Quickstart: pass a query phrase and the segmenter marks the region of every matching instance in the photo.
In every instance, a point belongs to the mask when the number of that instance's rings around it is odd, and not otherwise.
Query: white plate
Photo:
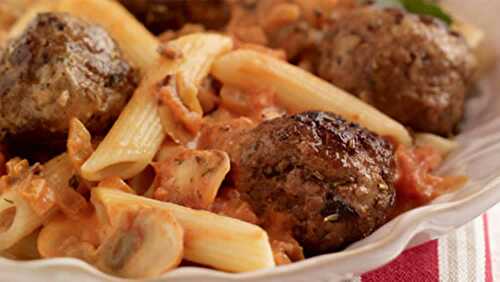
[[[462,147],[448,159],[441,169],[441,173],[464,174],[471,178],[467,186],[456,192],[439,198],[431,204],[405,213],[390,222],[365,239],[354,244],[345,251],[313,258],[290,265],[263,271],[241,274],[230,274],[202,268],[188,267],[178,269],[152,281],[201,281],[205,282],[226,280],[243,281],[285,281],[289,282],[302,281],[335,281],[351,277],[384,265],[399,255],[404,249],[444,234],[470,221],[500,201],[500,68],[496,68],[483,79],[480,84],[482,95],[471,100],[467,106],[467,121],[464,126],[464,132],[457,138]],[[26,262],[17,262],[1,258],[0,263],[0,281],[102,281],[103,279],[111,281],[124,281],[101,273],[85,263],[74,259],[55,259]],[[500,49],[500,21],[497,14],[500,9],[500,1],[484,0],[467,1],[449,0],[449,6],[454,12],[483,27],[487,32],[488,46],[494,50]]]

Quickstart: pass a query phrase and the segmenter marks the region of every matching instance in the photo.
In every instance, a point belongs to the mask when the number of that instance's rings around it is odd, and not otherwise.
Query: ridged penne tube
[[[275,266],[271,248],[268,239],[267,233],[258,226],[235,219],[200,210],[195,210],[170,203],[162,202],[105,188],[93,188],[92,193],[92,201],[96,207],[98,213],[114,214],[114,209],[135,205],[141,205],[166,210],[172,213],[183,228],[185,233],[184,240],[184,258],[190,261],[227,271],[236,272],[251,271]]]
[[[61,154],[48,162],[44,164],[43,176],[47,181],[51,187],[52,190],[56,193],[62,189],[69,186],[69,181],[76,171],[71,162],[67,154]]]
[[[459,147],[458,142],[443,137],[432,134],[426,133],[416,133],[415,136],[415,144],[418,146],[430,146],[435,149],[439,151],[444,157]]]
[[[67,216],[72,217],[78,217],[80,213],[88,207],[88,204],[84,197],[76,191],[70,185],[70,181],[73,176],[77,175],[77,170],[67,154],[65,153],[53,159],[44,165],[43,177],[47,180],[49,186],[54,193],[58,209]]]
[[[40,259],[41,257],[37,249],[37,239],[39,234],[39,230],[37,230],[32,233],[19,241],[11,247],[0,254],[0,256],[10,256],[17,260],[31,260]]]
[[[178,39],[169,43],[182,53],[182,58],[173,60],[162,57],[150,68],[136,90],[131,100],[124,109],[108,134],[88,160],[84,163],[81,169],[82,176],[89,180],[97,181],[109,176],[118,176],[125,180],[132,177],[144,169],[151,161],[158,150],[165,136],[164,129],[160,120],[158,103],[155,93],[159,82],[169,75],[182,73],[186,82],[197,86],[202,79],[206,76],[212,63],[216,56],[232,48],[232,40],[225,36],[214,34],[192,34]],[[169,117],[169,121],[175,125],[173,118]]]
[[[249,89],[262,88],[269,88],[276,92],[276,97],[279,103],[293,113],[311,110],[320,110],[334,112],[351,121],[356,122],[382,136],[391,136],[397,139],[400,143],[411,144],[411,138],[405,127],[376,109],[353,96],[325,81],[297,67],[267,55],[250,50],[236,50],[218,58],[212,66],[212,74],[218,79],[224,83],[235,86]]]
[[[41,226],[46,219],[48,214],[44,216],[40,216],[31,208],[29,204],[21,195],[18,191],[12,189],[0,196],[0,221],[7,226],[2,226],[3,231],[0,231],[0,250],[2,251],[9,248],[22,239],[30,234],[36,229]]]
[[[56,205],[42,215],[35,212],[23,196],[22,196],[18,187],[12,187],[0,196],[0,217],[13,216],[11,222],[8,226],[4,226],[5,230],[0,233],[0,250],[5,250],[32,232],[43,224],[45,220],[57,210]],[[73,176],[74,170],[67,156],[63,154],[51,160],[44,165],[43,175],[49,186],[55,194],[62,189],[67,187],[69,179]],[[0,221],[5,222],[4,217]]]

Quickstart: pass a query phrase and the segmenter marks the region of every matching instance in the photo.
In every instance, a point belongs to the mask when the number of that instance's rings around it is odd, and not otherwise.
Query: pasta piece
[[[82,176],[88,180],[97,181],[113,175],[126,179],[130,178],[142,171],[151,161],[158,150],[165,136],[162,127],[167,129],[167,133],[175,136],[176,123],[168,111],[164,112],[164,118],[160,120],[158,102],[154,94],[158,85],[166,76],[181,73],[186,81],[193,85],[198,85],[206,75],[212,63],[216,56],[232,48],[232,42],[230,38],[221,35],[211,34],[194,34],[183,37],[171,42],[178,50],[182,51],[183,57],[178,60],[170,60],[162,57],[147,73],[130,101],[108,134],[88,160],[82,165]]]
[[[120,178],[119,177],[113,176],[114,177],[109,177],[99,182],[97,186],[107,187],[113,189],[119,190],[127,193],[136,194],[135,190],[134,190],[126,183]]]
[[[43,175],[52,191],[54,191],[57,207],[65,214],[70,217],[75,218],[79,217],[81,213],[89,207],[89,206],[85,198],[77,192],[70,186],[70,181],[76,176],[76,170],[74,167],[67,154],[63,154],[46,163],[44,166]]]
[[[28,202],[24,199],[19,192],[13,189],[0,195],[0,220],[2,224],[0,231],[0,251],[8,249],[25,237],[32,233],[36,229],[41,226],[44,221],[50,216],[50,212],[43,215],[37,214],[30,206]]]
[[[259,227],[236,219],[218,215],[207,211],[195,210],[175,204],[162,202],[101,187],[92,190],[92,200],[98,212],[110,215],[114,214],[116,209],[124,206],[137,205],[151,207],[171,212],[183,228],[185,233],[184,240],[184,258],[190,261],[227,271],[236,272],[251,271],[275,266],[272,252],[266,232]],[[114,218],[110,218],[111,223]]]
[[[435,149],[439,151],[442,156],[446,156],[453,151],[458,148],[458,143],[452,140],[439,136],[433,134],[425,133],[416,133],[415,136],[415,144],[418,146],[430,146]]]
[[[208,151],[183,149],[184,150],[168,159],[153,165],[156,171],[157,176],[153,187],[154,191],[153,196],[156,199],[174,203],[193,208],[202,209],[208,209],[214,201],[220,186],[230,168],[230,162],[229,157],[226,152],[216,150]],[[104,184],[100,187],[106,187]]]
[[[411,144],[411,138],[405,127],[366,103],[305,71],[297,67],[264,54],[249,50],[236,50],[217,59],[212,66],[212,74],[224,83],[248,89],[268,87],[275,91],[278,102],[292,113],[313,110],[320,110],[334,112],[351,121],[356,122],[382,136],[391,136],[401,143],[407,145]]]
[[[19,241],[3,253],[2,256],[8,256],[12,257],[17,260],[31,260],[40,259],[41,257],[38,251],[37,246],[37,239],[39,234],[39,230],[37,230]]]
[[[8,162],[8,175],[2,178],[2,191],[0,198],[0,220],[2,224],[0,235],[0,250],[4,250],[10,247],[42,225],[57,209],[56,203],[60,202],[59,194],[68,184],[69,179],[73,176],[73,169],[71,164],[64,154],[49,161],[41,172],[43,177],[34,174],[36,169],[37,173],[40,166],[35,166],[30,169],[27,162],[15,159]]]
[[[104,139],[98,146],[95,151],[87,161],[81,166],[81,175],[86,179],[92,181],[98,181],[110,176],[115,175],[125,179],[131,178],[145,168],[152,159],[163,139],[164,135],[158,114],[158,107],[155,100],[151,94],[153,82],[145,78],[130,101],[124,109],[115,123]]]
[[[192,137],[193,133],[199,128],[201,121],[202,110],[197,97],[198,90],[203,80],[207,75],[213,62],[215,57],[232,49],[233,43],[231,39],[227,37],[213,34],[192,34],[180,38],[174,41],[169,42],[169,46],[181,52],[183,62],[180,63],[176,71],[169,73],[170,76],[163,75],[164,83],[158,94],[160,100],[169,107],[159,107],[159,112],[163,128],[174,141],[178,143],[187,143]],[[182,103],[175,97],[178,95]],[[211,35],[213,40],[208,40]]]
[[[2,193],[0,197],[0,220],[2,223],[2,232],[0,232],[0,250],[4,250],[10,247],[39,227],[52,215],[60,208],[66,213],[70,215],[77,214],[83,209],[87,207],[85,199],[67,186],[70,179],[74,174],[74,168],[65,154],[64,154],[47,162],[41,172],[43,177],[29,174],[33,172],[31,172],[20,175],[20,181],[16,182]],[[21,166],[24,164],[19,162]]]

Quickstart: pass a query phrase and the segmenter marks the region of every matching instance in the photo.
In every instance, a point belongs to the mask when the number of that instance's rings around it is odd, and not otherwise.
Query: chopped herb
[[[4,198],[4,202],[5,201],[10,204],[14,204],[15,203],[11,200],[10,199]]]

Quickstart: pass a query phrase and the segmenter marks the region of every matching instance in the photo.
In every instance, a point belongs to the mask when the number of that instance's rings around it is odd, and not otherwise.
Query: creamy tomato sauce
[[[272,212],[267,214],[266,218],[258,218],[249,204],[242,199],[242,195],[235,188],[223,188],[219,194],[210,210],[219,214],[235,218],[254,224],[260,225],[265,229],[268,234],[275,261],[279,265],[285,264],[304,259],[302,248],[297,241],[293,238],[290,221],[289,217],[284,213]]]
[[[437,176],[432,173],[443,162],[443,156],[435,149],[429,146],[417,147],[413,147],[409,148],[398,144],[395,154],[395,159],[397,167],[397,178],[395,183],[395,187],[397,192],[396,205],[390,216],[391,218],[411,209],[428,203],[437,197],[460,187],[466,183],[468,177],[462,176]]]

